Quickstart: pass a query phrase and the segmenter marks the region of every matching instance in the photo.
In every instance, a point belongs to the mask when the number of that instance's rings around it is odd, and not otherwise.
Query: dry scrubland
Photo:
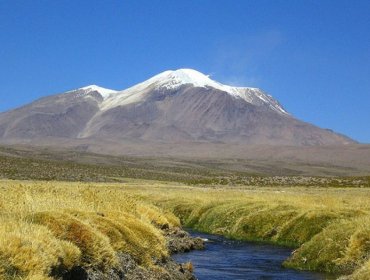
[[[163,183],[152,181],[131,180],[125,183],[115,184],[104,184],[12,181],[0,181],[0,277],[7,279],[48,279],[59,269],[69,269],[75,265],[91,266],[101,269],[108,269],[117,265],[116,252],[130,252],[145,267],[156,267],[152,260],[166,256],[167,252],[164,239],[156,225],[175,225],[179,222],[171,213],[179,217],[184,225],[203,231],[241,239],[277,243],[297,248],[289,259],[285,261],[286,266],[301,269],[319,270],[344,275],[351,275],[349,279],[370,279],[370,190],[366,188],[352,188],[254,187],[227,188],[223,187],[190,187],[175,183]]]

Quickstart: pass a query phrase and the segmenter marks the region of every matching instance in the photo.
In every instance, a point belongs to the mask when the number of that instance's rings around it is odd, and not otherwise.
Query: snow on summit
[[[143,101],[154,90],[162,89],[172,91],[177,89],[184,85],[190,85],[201,88],[213,88],[227,93],[235,98],[240,99],[252,104],[257,105],[265,104],[273,110],[282,114],[288,114],[272,96],[266,94],[258,88],[244,87],[235,87],[223,84],[213,80],[207,75],[192,69],[180,69],[176,70],[168,70],[154,76],[143,82],[121,91],[116,91],[100,87],[96,85],[92,85],[81,88],[78,90],[83,90],[87,93],[94,91],[100,93],[104,100],[100,106],[101,110],[107,110],[118,106],[122,106]]]
[[[86,87],[79,88],[79,90],[83,90],[85,93],[89,93],[95,91],[99,93],[103,98],[104,99],[108,98],[110,95],[111,94],[117,92],[114,90],[105,88],[95,85],[90,85],[88,86],[84,86]]]
[[[206,75],[198,71],[191,69],[179,69],[177,70],[169,70],[161,73],[151,78],[143,83],[141,84],[151,84],[155,83],[159,87],[163,87],[168,89],[172,89],[187,84],[191,84],[196,87],[210,87],[224,91],[225,91],[231,94],[237,94],[238,91],[236,87],[224,85],[220,83],[209,78],[209,75]],[[248,88],[255,91],[259,89],[253,88]]]
[[[209,76],[205,75],[202,73],[192,69],[180,69],[175,71],[166,71],[152,78],[154,80],[159,80],[159,84],[163,87],[170,89],[175,88],[181,85],[187,84],[191,84],[196,87],[204,87],[208,86],[217,88],[222,85],[210,79]]]
[[[191,69],[181,69],[173,71],[166,71],[160,74],[155,76],[147,81],[154,82],[158,80],[158,86],[168,89],[174,89],[182,85],[191,84],[196,87],[209,87],[223,91],[228,93],[236,98],[240,98],[244,100],[249,103],[256,104],[256,102],[261,101],[267,104],[274,110],[280,113],[284,114],[288,114],[275,99],[271,96],[264,93],[260,89],[256,88],[248,87],[235,87],[223,84],[213,80],[209,78],[209,75],[205,75],[198,71]],[[256,101],[256,98],[260,100]]]

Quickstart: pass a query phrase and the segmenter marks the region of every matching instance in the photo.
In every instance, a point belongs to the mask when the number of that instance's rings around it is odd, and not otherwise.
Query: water
[[[206,244],[206,249],[202,251],[193,251],[186,253],[177,254],[173,256],[176,261],[182,263],[190,261],[193,263],[195,276],[200,280],[226,280],[230,279],[234,280],[249,279],[277,279],[286,280],[297,279],[301,280],[326,279],[336,279],[331,276],[323,274],[310,272],[292,270],[282,267],[283,261],[289,257],[291,253],[291,249],[279,246],[253,243],[249,242],[230,240],[220,236],[190,232],[195,236],[199,236],[209,240]]]

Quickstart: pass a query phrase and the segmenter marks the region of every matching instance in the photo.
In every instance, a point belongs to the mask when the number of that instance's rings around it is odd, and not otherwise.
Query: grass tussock
[[[2,221],[0,228],[0,271],[1,279],[11,279],[14,277],[32,277],[29,279],[47,279],[48,275],[52,274],[53,270],[59,268],[70,269],[74,266],[79,264],[81,256],[81,252],[78,247],[67,241],[58,240],[46,227],[24,222]]]
[[[109,244],[111,245],[115,252],[123,252],[131,254],[139,264],[150,265],[153,257],[159,259],[167,254],[165,247],[165,241],[162,235],[154,225],[144,216],[140,219],[132,215],[126,213],[112,212],[106,212],[105,214],[97,213],[90,213],[75,211],[71,213],[79,219],[95,227],[100,232],[109,239]],[[153,220],[153,223],[157,224],[157,221]],[[153,210],[149,205],[149,209]],[[162,222],[165,222],[164,217]]]
[[[179,225],[179,220],[171,213],[163,211],[153,205],[144,202],[123,190],[121,186],[99,186],[95,185],[42,182],[33,183],[29,182],[0,181],[0,279],[53,279],[64,271],[68,271],[77,266],[105,271],[118,266],[117,253],[121,252],[130,254],[140,264],[146,267],[153,267],[156,260],[168,256],[165,240],[159,228]]]
[[[105,235],[96,228],[68,214],[57,212],[38,212],[27,217],[27,220],[33,223],[45,226],[51,231],[56,238],[70,242],[79,248],[82,254],[81,261],[82,265],[96,267],[103,270],[115,266],[117,263],[116,255],[106,235]]]
[[[351,273],[366,263],[370,258],[370,232],[366,225],[370,223],[370,218],[367,216],[346,220],[341,220],[331,224],[322,231],[300,247],[292,256],[289,260],[286,261],[286,265],[290,267],[298,267],[304,269],[328,271],[339,273]]]

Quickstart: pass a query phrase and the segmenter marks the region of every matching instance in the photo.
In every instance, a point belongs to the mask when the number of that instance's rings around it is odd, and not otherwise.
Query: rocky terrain
[[[178,264],[170,257],[155,261],[154,263],[157,267],[149,268],[145,268],[139,265],[130,254],[118,253],[119,267],[121,269],[112,269],[108,271],[104,271],[93,269],[77,267],[63,275],[61,279],[66,280],[119,280],[123,279],[132,280],[194,280],[198,279],[193,275],[193,269],[191,263]],[[204,249],[204,241],[200,238],[193,238],[185,231],[178,227],[172,228],[166,227],[162,230],[167,241],[168,251],[172,254],[183,252],[187,252],[191,250],[200,250]]]

